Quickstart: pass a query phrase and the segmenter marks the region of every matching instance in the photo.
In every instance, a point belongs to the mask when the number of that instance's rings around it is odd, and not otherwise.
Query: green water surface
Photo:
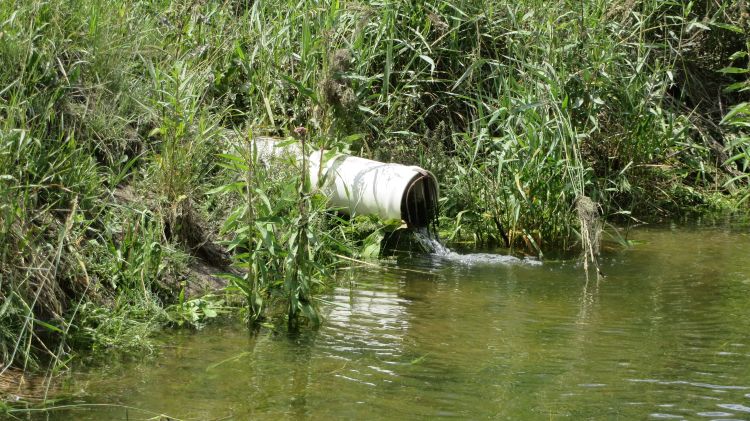
[[[210,327],[198,332],[182,331],[168,337],[159,357],[142,362],[109,365],[75,375],[70,388],[79,396],[66,404],[98,404],[48,412],[49,419],[101,420],[148,419],[158,414],[189,420],[304,419],[430,419],[440,417],[464,419],[696,419],[750,420],[750,236],[747,229],[665,227],[635,229],[628,236],[637,243],[630,248],[610,250],[603,257],[604,280],[586,282],[581,267],[572,261],[545,261],[540,265],[515,261],[426,257],[382,264],[390,269],[364,268],[345,273],[324,307],[326,320],[320,329],[293,335],[268,331],[252,334],[242,326]]]

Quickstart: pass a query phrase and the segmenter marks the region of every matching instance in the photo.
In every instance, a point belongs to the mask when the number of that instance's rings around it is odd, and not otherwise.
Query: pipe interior
[[[402,198],[401,207],[402,218],[406,223],[409,228],[423,228],[435,225],[438,214],[438,188],[436,180],[430,173],[426,171],[417,175],[410,181]]]

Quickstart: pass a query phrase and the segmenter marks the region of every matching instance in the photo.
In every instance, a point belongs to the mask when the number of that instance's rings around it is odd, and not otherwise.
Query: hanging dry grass
[[[596,203],[586,196],[578,196],[575,200],[575,208],[580,227],[581,240],[583,252],[583,263],[587,278],[589,271],[589,263],[593,264],[598,278],[603,277],[599,264],[599,259],[601,243],[602,224],[600,218],[600,206]]]

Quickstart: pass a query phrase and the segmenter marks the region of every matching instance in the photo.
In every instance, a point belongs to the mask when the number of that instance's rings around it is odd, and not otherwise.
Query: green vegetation
[[[318,322],[314,295],[330,278],[336,256],[371,249],[365,229],[326,213],[323,200],[297,165],[270,170],[257,162],[251,139],[262,134],[289,138],[299,126],[296,142],[311,151],[321,147],[424,166],[441,180],[441,231],[446,239],[491,242],[534,253],[577,247],[581,225],[575,210],[577,198],[591,198],[607,220],[658,219],[699,212],[736,209],[747,205],[750,158],[748,87],[748,6],[746,2],[598,1],[328,1],[1,0],[0,9],[0,177],[0,369],[59,367],[72,347],[101,349],[146,347],[149,332],[168,324],[197,324],[242,304],[251,320],[280,317],[294,327],[301,321]],[[229,275],[230,289],[201,300],[200,293],[218,289],[215,281],[202,282],[195,267],[205,264]]]

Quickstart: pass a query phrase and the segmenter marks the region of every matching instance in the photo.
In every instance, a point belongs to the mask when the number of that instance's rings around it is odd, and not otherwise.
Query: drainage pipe
[[[385,163],[344,154],[336,154],[330,158],[316,150],[308,157],[311,185],[319,185],[319,174],[323,179],[321,191],[328,199],[331,206],[351,215],[375,215],[384,219],[401,219],[411,228],[427,227],[437,218],[438,198],[438,184],[434,175],[428,171],[419,167],[392,163]],[[301,161],[302,151],[299,145],[295,144],[283,146],[274,138],[255,138],[256,148],[259,159],[267,162],[270,158],[287,155]],[[321,165],[321,154],[324,160]]]

